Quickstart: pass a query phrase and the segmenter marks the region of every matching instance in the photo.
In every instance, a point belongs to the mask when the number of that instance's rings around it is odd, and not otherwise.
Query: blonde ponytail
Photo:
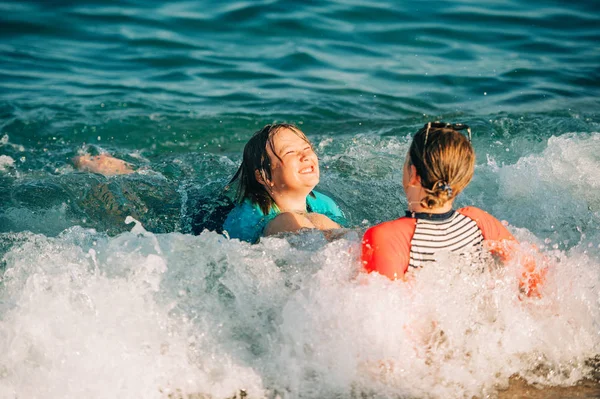
[[[435,209],[443,206],[449,201],[454,199],[470,182],[473,176],[475,161],[475,155],[470,142],[464,135],[447,125],[441,128],[427,123],[414,137],[409,150],[409,162],[415,166],[418,175],[421,179],[421,184],[426,194],[419,204],[426,209]]]

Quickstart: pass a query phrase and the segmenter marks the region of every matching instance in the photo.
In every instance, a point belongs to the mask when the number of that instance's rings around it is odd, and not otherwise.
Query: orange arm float
[[[519,264],[523,265],[523,270],[520,277],[519,286],[520,291],[529,297],[541,297],[539,289],[544,282],[547,270],[545,269],[538,270],[536,266],[535,258],[521,250],[517,241],[501,222],[489,214],[484,211],[474,207],[466,207],[458,210],[461,214],[472,219],[476,222],[482,233],[485,241],[485,246],[491,253],[499,258],[504,262],[511,261],[518,257]]]
[[[402,279],[408,267],[410,260],[410,243],[416,227],[416,219],[403,217],[399,219],[383,223],[375,226],[367,230],[363,236],[361,261],[364,267],[367,272],[377,272],[393,280]]]

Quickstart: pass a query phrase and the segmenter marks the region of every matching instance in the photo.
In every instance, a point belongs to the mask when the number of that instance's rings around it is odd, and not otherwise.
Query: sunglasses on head
[[[468,125],[460,123],[455,124],[443,122],[436,121],[434,122],[429,122],[423,127],[426,128],[424,141],[423,146],[423,159],[425,156],[425,150],[428,139],[429,131],[432,129],[436,130],[439,129],[451,129],[455,131],[467,130],[468,134],[468,139],[470,143],[472,139],[471,129]]]

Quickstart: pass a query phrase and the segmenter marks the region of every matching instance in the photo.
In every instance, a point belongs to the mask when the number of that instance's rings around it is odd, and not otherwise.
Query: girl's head
[[[240,202],[247,198],[259,205],[264,214],[268,213],[275,202],[274,197],[285,195],[308,195],[319,182],[319,169],[317,157],[313,150],[312,145],[302,131],[292,124],[271,124],[264,127],[253,135],[245,146],[242,163],[230,183],[238,181],[236,200]]]
[[[474,173],[475,155],[470,142],[470,128],[463,124],[449,124],[437,122],[427,124],[416,133],[411,144],[407,157],[404,174],[406,180],[413,166],[421,185],[425,192],[425,196],[418,199],[422,208],[431,209],[442,207],[449,201],[453,200],[470,182]],[[469,132],[469,138],[458,131],[465,129]]]

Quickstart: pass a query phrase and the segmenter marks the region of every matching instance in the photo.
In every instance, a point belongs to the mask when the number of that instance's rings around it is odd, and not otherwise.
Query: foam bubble
[[[5,171],[9,169],[10,168],[14,167],[14,159],[9,156],[4,155],[0,155],[0,171]]]

